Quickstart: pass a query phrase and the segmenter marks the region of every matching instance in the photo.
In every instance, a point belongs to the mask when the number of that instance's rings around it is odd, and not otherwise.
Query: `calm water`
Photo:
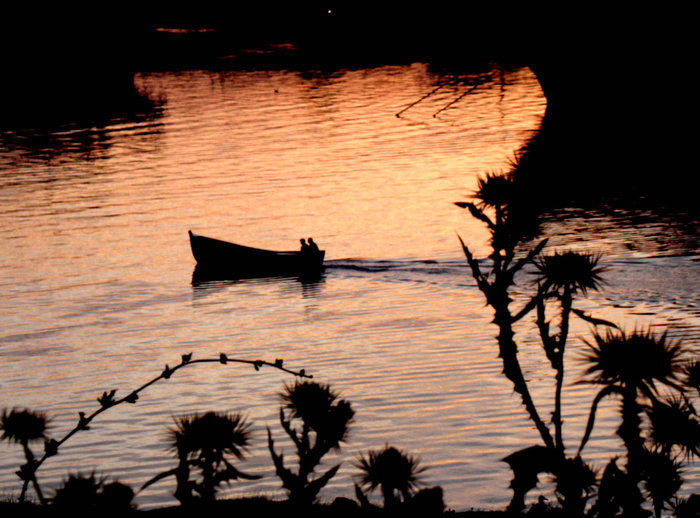
[[[427,467],[425,483],[444,487],[446,503],[453,508],[502,508],[510,498],[505,454],[538,441],[508,383],[502,378],[489,315],[464,266],[456,231],[479,253],[485,252],[486,232],[451,202],[468,198],[480,173],[507,170],[516,152],[538,127],[546,103],[530,70],[496,71],[451,82],[397,117],[397,113],[446,81],[420,65],[323,74],[281,72],[165,73],[136,76],[136,85],[156,101],[151,112],[130,115],[100,126],[70,125],[49,131],[6,132],[0,136],[0,215],[4,223],[4,244],[1,256],[0,406],[36,408],[52,415],[52,434],[59,438],[75,424],[78,412],[95,410],[97,395],[116,387],[124,395],[191,351],[195,357],[283,358],[290,368],[303,368],[336,389],[357,409],[349,443],[328,462],[344,461],[342,469],[322,493],[323,500],[353,495],[354,459],[362,452],[389,443],[419,456]],[[266,476],[260,481],[235,483],[227,493],[282,496],[266,447],[265,429],[268,425],[290,459],[294,456],[277,420],[279,390],[294,379],[277,371],[213,365],[190,367],[145,392],[137,405],[112,409],[94,422],[91,431],[75,437],[39,471],[42,482],[50,489],[69,471],[94,472],[137,485],[174,464],[164,440],[174,416],[213,409],[244,412],[254,423],[253,443],[243,469]],[[652,325],[669,326],[671,334],[698,348],[699,294],[697,248],[674,221],[620,218],[615,214],[561,214],[545,225],[555,248],[581,248],[605,253],[609,270],[607,290],[580,302],[578,306],[631,328]],[[319,283],[303,284],[292,278],[192,284],[193,263],[186,230],[264,248],[295,249],[300,237],[313,236],[327,251],[328,269]],[[527,321],[522,327],[524,365],[540,405],[549,404],[552,384]],[[587,386],[567,386],[566,418],[570,449],[576,446],[592,394]],[[599,468],[617,447],[614,418],[600,420],[585,457]],[[20,488],[14,472],[21,461],[19,447],[0,445],[0,493],[13,494]],[[142,507],[175,503],[171,481],[152,486],[137,498]],[[568,380],[575,381],[581,365],[574,361],[588,330],[577,322]],[[690,489],[699,490],[697,471],[689,470]]]

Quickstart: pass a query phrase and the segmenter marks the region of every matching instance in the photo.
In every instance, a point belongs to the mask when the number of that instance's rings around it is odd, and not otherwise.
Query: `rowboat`
[[[196,269],[201,273],[205,272],[211,275],[223,278],[235,278],[258,277],[282,275],[310,275],[320,273],[323,269],[325,251],[321,250],[317,252],[308,251],[275,251],[245,246],[196,234],[189,230],[188,232],[193,255],[197,263]]]

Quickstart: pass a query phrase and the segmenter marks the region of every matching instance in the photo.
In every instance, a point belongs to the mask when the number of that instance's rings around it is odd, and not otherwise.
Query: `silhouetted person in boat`
[[[309,252],[310,252],[314,254],[318,254],[319,252],[319,248],[312,238],[308,238],[308,244]]]
[[[301,237],[300,241],[301,245],[301,249],[300,249],[302,253],[308,253],[311,251],[310,248],[309,244],[307,244],[305,239]]]

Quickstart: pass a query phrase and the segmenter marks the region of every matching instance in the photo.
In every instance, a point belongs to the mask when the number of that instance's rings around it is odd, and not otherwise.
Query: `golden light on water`
[[[168,202],[183,203],[185,212],[195,213],[191,225],[211,219],[214,224],[198,227],[203,231],[224,233],[221,237],[276,248],[294,245],[296,234],[313,235],[331,244],[330,253],[334,258],[415,256],[423,246],[417,237],[429,235],[443,242],[442,254],[455,255],[454,230],[470,223],[451,202],[471,191],[476,174],[502,167],[515,151],[502,130],[524,140],[532,131],[543,111],[543,102],[522,102],[510,115],[501,93],[491,88],[475,91],[454,114],[447,110],[436,122],[431,115],[468,87],[459,85],[395,118],[395,113],[430,89],[430,77],[417,67],[406,89],[404,69],[388,69],[373,73],[360,71],[304,80],[294,74],[249,74],[244,84],[223,76],[218,84],[196,74],[184,81],[154,77],[140,78],[146,88],[167,90],[173,131],[168,133],[160,159],[167,160],[170,153],[194,158],[187,166],[196,176],[187,178],[188,195]],[[515,99],[538,95],[537,89],[528,91],[514,79],[506,92]],[[478,118],[464,121],[464,109],[478,113]],[[234,234],[225,229],[244,221]],[[197,123],[206,112],[207,125]],[[371,237],[391,235],[391,240]],[[181,137],[177,128],[188,129]],[[207,100],[203,107],[195,99]]]
[[[430,468],[429,482],[443,485],[448,503],[455,508],[503,506],[509,498],[507,469],[502,456],[537,439],[500,369],[490,315],[467,270],[456,232],[483,258],[488,237],[482,225],[452,203],[469,198],[481,173],[508,170],[510,159],[537,129],[545,108],[541,90],[529,69],[494,71],[453,81],[417,65],[321,74],[288,72],[158,73],[137,76],[138,87],[166,100],[160,111],[143,120],[118,122],[100,130],[100,146],[77,146],[75,134],[66,133],[60,146],[76,148],[50,160],[1,156],[7,174],[0,177],[0,212],[7,223],[5,252],[0,259],[4,296],[0,308],[8,325],[0,336],[0,354],[10,359],[0,381],[0,391],[18,406],[40,407],[54,415],[58,434],[105,389],[130,390],[190,351],[197,357],[215,357],[221,352],[244,358],[283,359],[337,388],[355,406],[358,417],[342,460],[389,442],[419,455]],[[230,494],[281,493],[264,444],[265,426],[278,427],[278,391],[288,379],[275,373],[234,370],[224,367],[191,372],[152,388],[137,405],[108,417],[45,468],[47,484],[55,484],[69,466],[93,469],[140,485],[170,460],[161,440],[174,415],[203,410],[242,410],[256,422],[254,443],[246,469],[267,475],[259,484],[232,485]],[[620,254],[626,243],[600,230],[604,215],[581,222],[549,222],[559,234],[553,247],[579,248],[582,236],[611,256],[613,284],[582,302],[582,308],[619,323],[644,322],[652,311],[667,320],[697,324],[696,294],[688,291],[694,270],[687,264],[638,254],[639,264]],[[310,286],[295,279],[263,279],[191,285],[193,264],[186,230],[272,250],[297,248],[299,238],[313,236],[327,252],[328,271],[321,281]],[[551,377],[544,367],[536,335],[527,322],[518,330],[524,367],[543,409],[551,403]],[[573,439],[578,436],[591,399],[584,387],[576,386],[567,392],[567,419]],[[686,276],[670,298],[660,282],[645,292],[650,270],[675,269],[665,282]],[[354,475],[347,461],[324,497],[347,496]],[[170,487],[152,487],[141,498],[145,506],[172,504]],[[601,457],[615,430],[591,442],[591,450]],[[18,481],[10,469],[0,474],[1,487],[11,491]],[[5,465],[18,465],[14,453],[3,445],[0,456]],[[579,321],[573,331],[578,341],[590,331]],[[621,234],[626,238],[653,231],[646,227]],[[603,419],[600,430],[608,432],[615,427]],[[515,297],[524,297],[525,281]]]

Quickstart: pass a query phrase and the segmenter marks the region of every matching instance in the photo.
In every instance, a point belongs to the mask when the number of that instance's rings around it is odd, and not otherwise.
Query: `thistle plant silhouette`
[[[569,330],[569,322],[572,311],[585,319],[586,315],[572,308],[574,295],[578,293],[586,294],[587,290],[598,290],[602,281],[601,275],[605,269],[598,265],[600,257],[572,252],[556,253],[535,259],[537,271],[538,293],[535,299],[537,307],[537,324],[545,353],[552,367],[556,372],[556,386],[552,422],[555,432],[555,447],[564,453],[561,406],[561,402],[564,379],[564,359]],[[559,302],[560,312],[558,330],[554,335],[549,334],[551,325],[546,316],[546,300]],[[593,323],[615,325],[599,320]]]
[[[523,510],[526,493],[537,485],[539,474],[545,472],[554,475],[558,499],[568,516],[581,516],[597,484],[599,498],[590,511],[599,517],[623,509],[626,516],[642,515],[643,497],[639,485],[643,483],[651,499],[657,516],[680,487],[680,455],[697,455],[697,445],[690,437],[697,437],[698,416],[689,400],[691,392],[699,392],[697,360],[681,362],[687,356],[681,347],[649,332],[624,333],[614,323],[594,317],[574,307],[576,298],[601,289],[605,270],[597,255],[567,251],[542,255],[548,240],[529,245],[538,235],[538,221],[518,198],[519,187],[515,176],[491,174],[479,179],[473,201],[456,203],[486,225],[490,234],[491,251],[486,260],[479,261],[460,237],[472,275],[494,314],[493,322],[498,328],[497,342],[504,374],[511,382],[543,443],[518,450],[504,459],[513,470],[511,512]],[[575,456],[568,457],[564,442],[562,408],[566,349],[572,315],[594,326],[594,344],[589,344],[588,365],[589,382],[604,385],[593,401],[583,439]],[[555,386],[551,421],[546,422],[536,407],[519,361],[514,325],[533,311],[544,353],[554,372]],[[580,457],[590,436],[599,402],[611,394],[622,397],[620,435],[626,447],[626,465],[621,469],[613,458],[598,483],[596,474]],[[535,293],[517,310],[513,309],[510,291],[528,264],[534,272]],[[660,383],[677,394],[678,399],[669,403],[659,396],[655,383]],[[663,426],[672,411],[680,424],[671,430]],[[644,428],[640,415],[643,411],[655,427],[651,430]],[[550,320],[547,313],[553,309],[557,316],[556,321]],[[678,380],[685,375],[684,384]],[[608,333],[598,332],[605,327]]]
[[[18,443],[22,446],[26,461],[20,468],[17,474],[24,482],[20,500],[24,499],[28,483],[32,483],[38,497],[42,505],[46,503],[36,476],[38,461],[34,453],[28,445],[32,442],[43,441],[47,440],[48,419],[44,414],[24,409],[14,409],[10,411],[4,410],[0,419],[1,439]]]
[[[136,404],[140,394],[152,385],[160,381],[170,379],[173,374],[183,368],[199,364],[215,363],[222,364],[245,364],[253,366],[256,372],[265,367],[271,367],[302,378],[313,378],[303,370],[296,371],[285,368],[283,359],[277,359],[273,362],[233,358],[229,358],[225,353],[220,353],[218,357],[194,359],[192,353],[182,354],[180,363],[172,367],[167,364],[160,374],[120,399],[116,397],[116,389],[104,392],[97,400],[100,406],[90,414],[80,411],[77,424],[59,440],[46,436],[48,419],[44,414],[27,410],[4,410],[0,421],[1,439],[5,439],[22,445],[27,462],[21,466],[17,474],[23,482],[19,500],[24,502],[29,484],[32,483],[41,504],[47,503],[35,474],[47,459],[58,454],[61,446],[78,432],[89,430],[90,423],[102,413],[122,403]],[[28,443],[44,440],[44,454],[40,457],[36,457]]]
[[[392,446],[386,446],[380,450],[370,450],[366,457],[362,455],[356,465],[362,472],[359,483],[360,486],[367,494],[379,487],[383,497],[385,509],[392,509],[402,502],[408,501],[420,483],[419,476],[426,469],[421,467],[418,459]]]
[[[580,467],[580,462],[566,460],[562,429],[561,398],[564,376],[564,355],[568,334],[570,316],[574,314],[596,325],[613,325],[602,320],[595,319],[572,307],[574,295],[599,288],[601,270],[595,257],[566,252],[545,257],[541,255],[548,241],[543,239],[533,246],[523,246],[538,234],[537,220],[517,201],[518,186],[513,176],[492,174],[479,179],[473,202],[457,202],[458,206],[468,209],[472,216],[485,224],[489,231],[491,252],[488,257],[489,265],[478,260],[460,237],[460,241],[473,277],[494,312],[493,322],[499,330],[497,341],[504,374],[520,397],[524,407],[540,435],[544,446],[528,447],[505,458],[515,475],[511,484],[513,495],[509,508],[517,512],[524,508],[525,493],[537,485],[539,472],[550,472],[562,479],[557,487],[566,488],[566,496],[560,492],[560,499],[569,511],[581,508],[581,501],[585,500],[589,487],[581,473],[568,473],[575,466]],[[534,310],[537,314],[537,322],[545,354],[555,372],[556,386],[551,424],[544,421],[535,404],[519,360],[514,325]],[[528,266],[536,266],[538,290],[518,311],[513,309],[510,291],[516,283],[516,277]],[[547,306],[559,302],[559,328],[553,332],[546,315]],[[578,492],[572,488],[572,484],[577,479],[583,484]]]
[[[499,356],[502,360],[504,375],[512,382],[514,390],[518,393],[527,412],[547,447],[554,447],[554,441],[550,431],[538,412],[531,395],[517,355],[518,350],[512,325],[533,309],[529,306],[514,315],[510,306],[512,302],[509,292],[514,283],[515,276],[540,253],[547,241],[543,240],[519,259],[515,260],[516,245],[522,240],[521,227],[517,224],[518,220],[509,203],[514,197],[514,181],[508,176],[490,175],[480,180],[475,197],[479,202],[457,202],[456,205],[469,210],[472,216],[486,224],[490,233],[490,243],[492,251],[489,257],[491,264],[490,271],[482,272],[482,267],[465,243],[459,238],[473,276],[487,301],[494,311],[494,323],[498,326],[499,332],[497,338],[499,349]],[[494,212],[490,217],[488,211]]]
[[[136,507],[132,503],[134,492],[129,486],[116,481],[106,483],[105,479],[97,478],[93,472],[91,475],[71,474],[56,491],[52,499],[52,505],[62,512],[74,514],[86,511],[97,512],[107,512],[111,514],[118,512],[127,513]]]
[[[617,433],[626,448],[626,465],[624,469],[617,468],[615,483],[605,487],[609,480],[602,479],[600,492],[607,496],[604,500],[600,498],[593,510],[595,515],[603,516],[611,511],[621,510],[627,515],[640,515],[644,497],[639,486],[645,487],[653,506],[655,516],[660,517],[667,504],[672,502],[683,483],[682,474],[683,462],[700,453],[700,421],[691,400],[693,389],[691,376],[684,375],[685,359],[689,353],[680,343],[669,340],[666,333],[656,334],[650,330],[627,332],[621,331],[594,335],[594,342],[588,343],[587,362],[587,382],[602,386],[594,399],[585,433],[579,451],[585,446],[593,429],[597,407],[601,400],[612,395],[621,399],[620,424]]]
[[[271,431],[268,427],[268,448],[275,466],[277,476],[281,479],[283,488],[287,490],[290,503],[301,506],[308,506],[315,502],[320,491],[338,471],[340,464],[335,465],[317,477],[313,476],[323,457],[331,450],[339,450],[342,442],[346,441],[354,415],[354,411],[350,403],[343,399],[327,385],[314,382],[298,382],[286,386],[280,396],[283,403],[279,416],[282,427],[295,446],[298,462],[296,473],[285,466],[283,453],[276,453]]]
[[[141,486],[142,490],[156,482],[171,476],[176,478],[176,489],[174,494],[183,506],[199,501],[209,504],[215,501],[218,487],[221,483],[241,479],[255,480],[262,477],[244,473],[232,465],[227,456],[232,455],[241,460],[250,440],[250,424],[239,414],[228,414],[208,412],[204,414],[176,419],[176,428],[170,431],[171,447],[178,459],[178,465],[174,468],[160,473]],[[200,480],[191,478],[193,470],[199,471]]]

